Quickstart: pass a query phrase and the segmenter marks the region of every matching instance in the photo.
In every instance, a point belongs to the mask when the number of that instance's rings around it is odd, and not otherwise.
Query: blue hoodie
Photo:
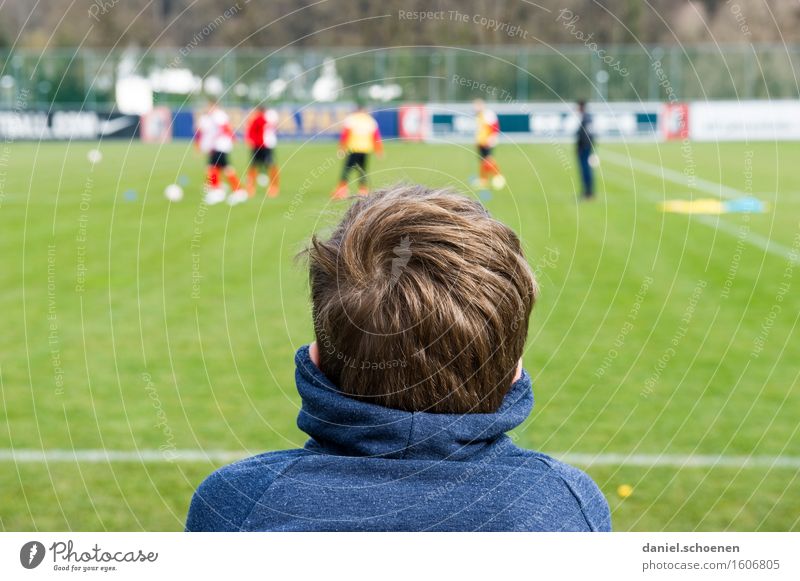
[[[394,410],[347,397],[311,362],[307,345],[296,353],[296,380],[302,403],[297,426],[311,437],[302,449],[264,453],[221,468],[206,478],[193,496],[186,524],[187,531],[609,531],[611,526],[608,504],[595,483],[583,472],[540,453],[518,448],[505,433],[525,421],[534,404],[530,378],[526,372],[513,384],[497,413],[454,415]]]

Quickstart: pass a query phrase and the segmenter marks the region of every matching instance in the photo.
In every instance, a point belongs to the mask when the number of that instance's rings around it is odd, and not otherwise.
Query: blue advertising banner
[[[279,117],[278,130],[279,139],[297,140],[336,139],[342,131],[342,120],[355,109],[352,104],[314,104],[312,105],[280,105],[275,107]],[[197,119],[202,112],[182,109],[173,112],[173,139],[190,139],[194,135]],[[378,123],[382,136],[386,139],[396,138],[398,134],[397,108],[373,109],[372,113]],[[243,108],[226,108],[234,128],[242,136],[251,110]]]

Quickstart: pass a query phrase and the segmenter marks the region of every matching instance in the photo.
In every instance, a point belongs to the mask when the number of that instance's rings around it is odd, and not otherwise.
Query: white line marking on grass
[[[230,462],[247,457],[252,454],[246,451],[175,449],[160,450],[148,449],[130,451],[94,449],[82,450],[68,450],[0,449],[0,461],[22,463],[75,462],[88,463],[165,463],[188,462]],[[565,462],[588,466],[670,467],[679,468],[777,468],[800,469],[800,456],[748,456],[702,455],[602,453],[598,454],[567,452],[550,452],[549,455]]]
[[[745,231],[740,227],[735,226],[721,219],[703,215],[693,215],[692,219],[710,227],[714,228],[738,238],[769,253],[782,257],[794,265],[800,265],[800,254],[795,250],[776,242],[749,229]]]
[[[721,184],[702,179],[694,175],[690,177],[681,172],[611,151],[603,151],[601,159],[610,161],[620,166],[629,167],[658,178],[662,178],[685,187],[689,190],[697,189],[716,196],[729,199],[749,195],[741,191]]]
[[[58,449],[47,450],[21,449],[0,449],[0,461],[11,461],[19,463],[42,463],[53,462],[114,463],[129,462],[156,463],[218,461],[227,462],[247,457],[248,452],[240,451],[209,450],[169,449],[162,450],[152,449],[144,449],[128,451],[93,449],[74,450]]]
[[[748,194],[730,187],[693,177],[693,186],[689,184],[689,178],[682,173],[634,158],[630,158],[613,152],[603,152],[603,158],[618,166],[632,168],[646,174],[682,185],[690,189],[694,188],[729,199],[737,197],[748,196]],[[774,241],[751,230],[744,231],[740,228],[725,221],[720,217],[693,214],[689,215],[690,219],[740,239],[749,244],[767,252],[785,259],[793,265],[800,265],[800,254],[794,249]],[[654,196],[647,196],[651,201],[658,202],[664,201]]]
[[[743,456],[709,455],[643,454],[624,454],[606,453],[602,454],[568,453],[563,454],[553,453],[554,457],[565,462],[589,466],[618,466],[651,467],[700,468],[778,468],[800,469],[800,457],[790,456]]]

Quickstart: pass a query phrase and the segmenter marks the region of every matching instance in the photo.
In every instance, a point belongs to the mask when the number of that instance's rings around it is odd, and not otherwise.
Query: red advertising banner
[[[426,139],[430,134],[430,116],[427,107],[423,105],[404,105],[399,108],[398,113],[398,121],[399,137],[404,140],[419,141]]]
[[[689,105],[686,103],[667,103],[663,105],[662,118],[662,130],[665,140],[672,140],[687,139],[689,136]]]
[[[140,131],[142,141],[152,143],[163,143],[171,140],[172,136],[172,111],[167,107],[156,107],[151,111],[141,116],[141,124]]]

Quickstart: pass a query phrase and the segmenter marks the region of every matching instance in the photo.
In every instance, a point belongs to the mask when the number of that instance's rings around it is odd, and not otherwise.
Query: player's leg
[[[210,151],[207,169],[205,202],[210,205],[217,204],[225,199],[225,193],[220,187],[220,164],[222,160],[220,152]]]
[[[279,168],[276,164],[272,164],[269,169],[269,177],[270,181],[268,191],[268,197],[276,197],[279,195],[280,187],[280,172]]]
[[[230,186],[232,191],[235,192],[241,189],[241,184],[236,171],[234,167],[228,163],[227,154],[222,153],[223,158],[221,161],[223,169],[223,173]]]
[[[249,196],[253,197],[255,193],[258,176],[263,166],[263,148],[259,147],[254,147],[252,153],[250,163],[248,167],[247,180],[247,184],[246,188]]]
[[[223,169],[223,173],[231,188],[231,193],[227,200],[229,205],[235,205],[245,202],[249,198],[247,191],[242,189],[240,180],[234,167],[228,163],[227,153],[222,153],[220,159],[220,164]]]
[[[583,186],[583,197],[590,200],[593,196],[593,179],[592,170],[590,162],[591,151],[588,149],[581,149],[578,153],[582,184]]]
[[[253,197],[255,194],[256,183],[257,177],[259,173],[258,168],[252,163],[248,168],[246,189],[248,193],[249,197]]]
[[[279,193],[279,187],[280,173],[278,165],[275,163],[274,154],[274,150],[270,148],[265,148],[265,164],[268,169],[269,180],[269,184],[267,192],[268,197],[277,197]]]
[[[487,185],[489,176],[488,171],[487,159],[490,154],[490,148],[478,145],[479,169],[478,173],[479,179],[479,187],[484,189]]]
[[[209,153],[206,171],[206,190],[214,189],[219,187],[219,179],[218,152],[213,151]]]
[[[362,153],[358,155],[356,162],[356,168],[359,174],[359,186],[358,193],[363,196],[367,195],[369,192],[367,177],[367,166],[368,154]]]
[[[497,190],[502,189],[505,185],[505,179],[502,175],[493,155],[489,152],[484,161],[486,168],[486,175],[490,178],[492,187]]]
[[[210,163],[207,167],[206,174],[206,183],[207,189],[213,189],[219,187],[219,169],[217,166]]]
[[[587,155],[586,168],[587,169],[586,176],[586,188],[587,194],[589,198],[594,198],[594,169],[592,165],[592,156],[591,152]]]
[[[484,162],[486,166],[486,171],[488,176],[492,177],[500,174],[499,166],[497,164],[493,156],[490,155],[485,158]]]
[[[354,153],[349,153],[346,157],[339,183],[337,187],[332,194],[333,199],[341,199],[347,197],[348,191],[348,184],[347,182],[349,174],[355,164]]]

